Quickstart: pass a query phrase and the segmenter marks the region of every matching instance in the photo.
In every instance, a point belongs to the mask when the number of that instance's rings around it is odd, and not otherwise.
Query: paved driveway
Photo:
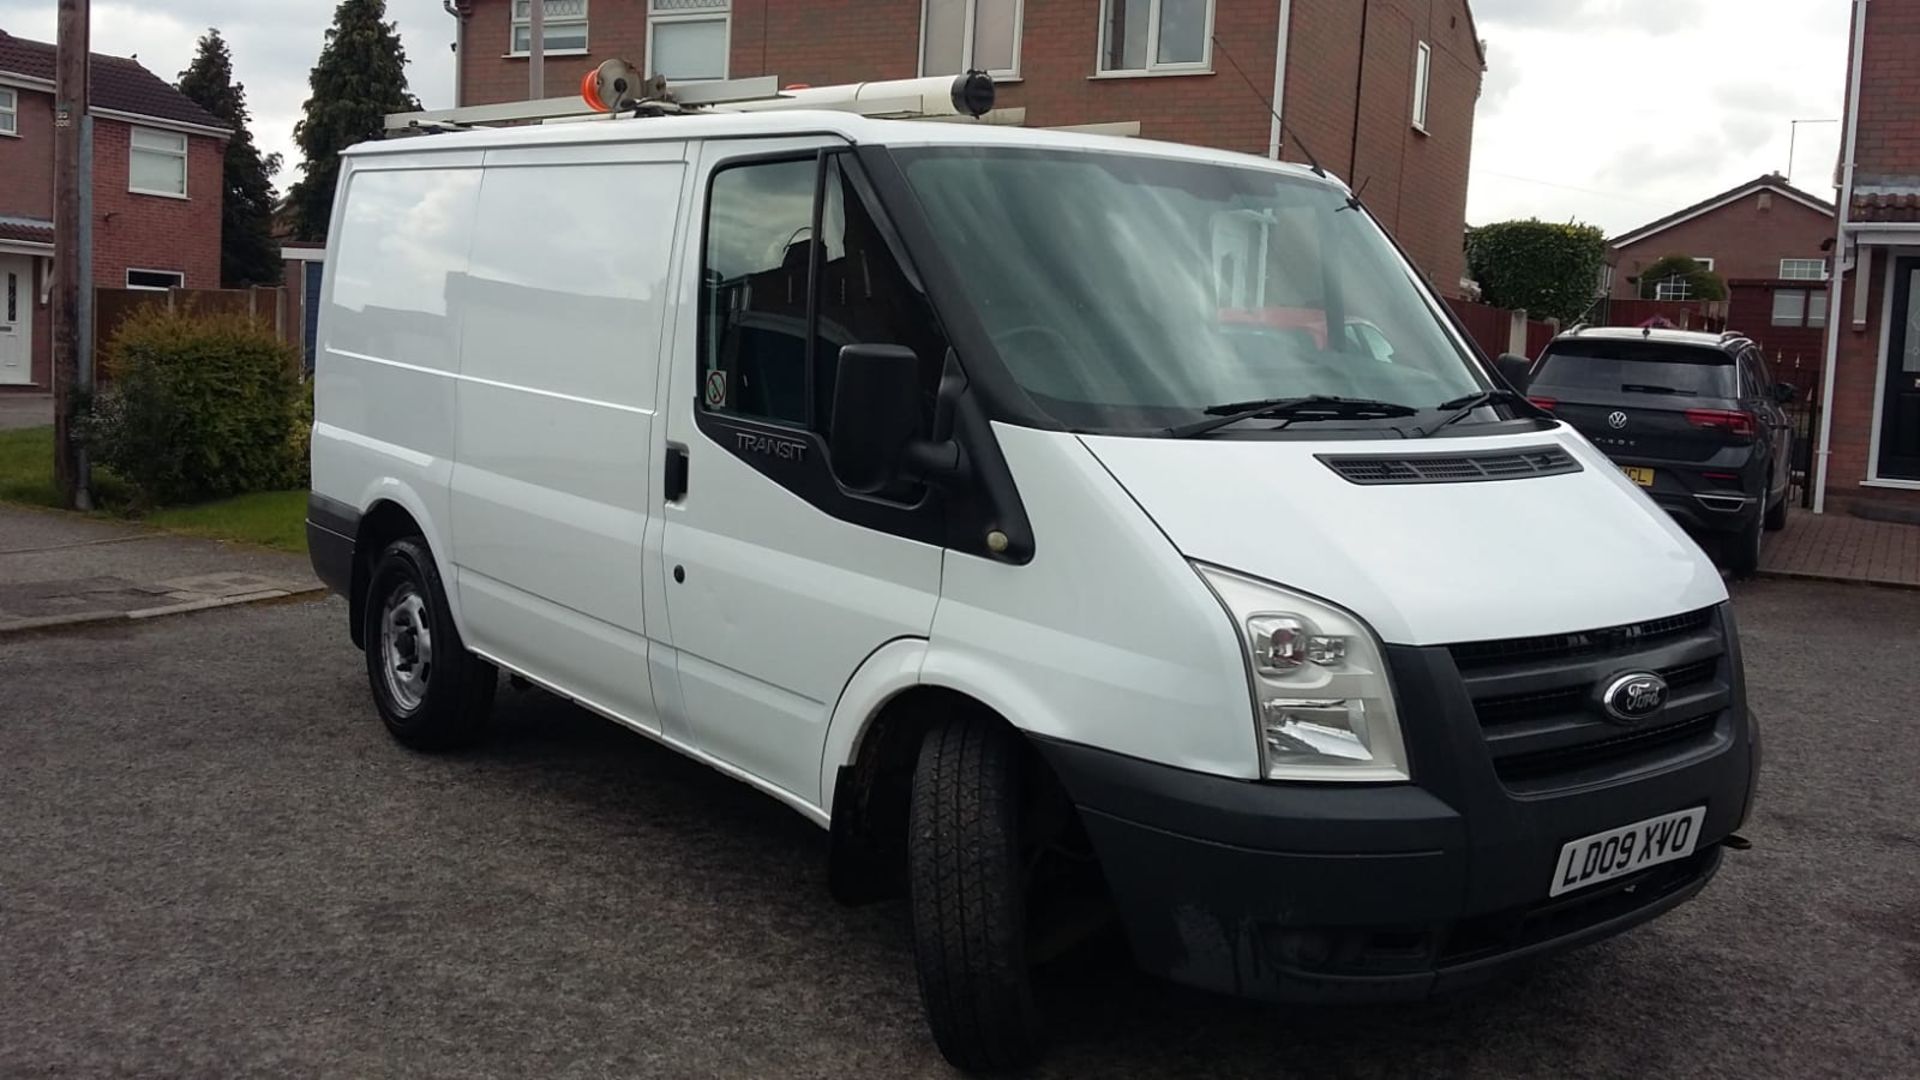
[[[947,1076],[922,1030],[900,905],[844,910],[825,897],[823,835],[746,788],[544,696],[503,693],[503,737],[467,755],[432,759],[394,748],[374,719],[338,601],[225,611],[144,625],[0,640],[0,1076]],[[1339,1011],[1275,1010],[1190,994],[1132,974],[1118,961],[1092,962],[1046,984],[1058,1035],[1048,1076],[1910,1077],[1920,1054],[1920,690],[1920,595],[1774,581],[1741,588],[1738,601],[1757,704],[1768,721],[1768,759],[1752,852],[1735,855],[1705,895],[1659,922],[1551,965],[1525,982],[1420,1007]]]
[[[51,395],[38,394],[0,393],[0,431],[53,425],[54,420],[53,401]]]

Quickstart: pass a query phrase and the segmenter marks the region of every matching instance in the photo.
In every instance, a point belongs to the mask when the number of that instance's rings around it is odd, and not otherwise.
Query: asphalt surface
[[[777,804],[646,741],[539,694],[502,693],[502,735],[486,748],[447,758],[419,757],[390,744],[374,716],[338,600],[222,611],[141,625],[0,639],[0,1076],[949,1076],[922,1029],[901,904],[846,910],[826,897],[824,835]],[[1914,1077],[1920,1063],[1920,593],[1766,582],[1737,592],[1754,700],[1767,723],[1767,763],[1751,840],[1699,899],[1633,933],[1556,961],[1521,981],[1418,1007],[1284,1011],[1190,993],[1132,973],[1121,958],[1093,956],[1050,976],[1042,990],[1056,1035],[1044,1076]]]

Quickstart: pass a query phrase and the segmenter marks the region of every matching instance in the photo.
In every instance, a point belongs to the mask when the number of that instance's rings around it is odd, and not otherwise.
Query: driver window
[[[837,155],[737,165],[716,172],[711,185],[702,291],[700,403],[702,408],[828,432],[840,349],[850,344],[885,344],[911,347],[924,363],[928,417],[947,346],[925,297],[907,280],[841,157]],[[818,185],[818,237],[815,218]]]

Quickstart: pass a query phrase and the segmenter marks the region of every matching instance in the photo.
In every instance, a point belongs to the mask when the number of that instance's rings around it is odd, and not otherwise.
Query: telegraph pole
[[[55,84],[55,246],[53,304],[53,388],[55,403],[54,480],[65,506],[85,510],[91,505],[75,425],[81,342],[81,303],[84,226],[81,175],[84,122],[89,104],[90,0],[58,0],[58,50]]]
[[[529,64],[530,91],[528,100],[537,101],[546,98],[544,68],[544,28],[545,0],[532,0],[529,6],[530,23]]]

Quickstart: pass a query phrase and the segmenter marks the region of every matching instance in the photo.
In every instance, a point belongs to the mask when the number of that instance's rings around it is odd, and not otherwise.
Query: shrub
[[[1691,299],[1698,301],[1718,301],[1726,299],[1726,288],[1722,279],[1705,265],[1686,255],[1668,255],[1659,259],[1640,274],[1638,280],[1639,294],[1642,299],[1656,299],[1659,285],[1667,281],[1685,280],[1689,283]]]
[[[1598,298],[1600,274],[1609,250],[1604,232],[1595,227],[1574,223],[1560,224],[1529,220],[1497,223],[1470,229],[1465,243],[1470,275],[1481,285],[1483,298],[1493,306],[1526,310],[1535,317],[1571,322],[1580,319]]]
[[[153,308],[134,314],[117,331],[102,357],[109,388],[96,398],[88,434],[98,460],[131,484],[137,506],[195,501],[287,486],[305,476],[306,462],[291,460],[297,452],[304,456],[305,436],[301,417],[304,394],[296,376],[299,355],[264,326],[243,316],[169,311]]]

